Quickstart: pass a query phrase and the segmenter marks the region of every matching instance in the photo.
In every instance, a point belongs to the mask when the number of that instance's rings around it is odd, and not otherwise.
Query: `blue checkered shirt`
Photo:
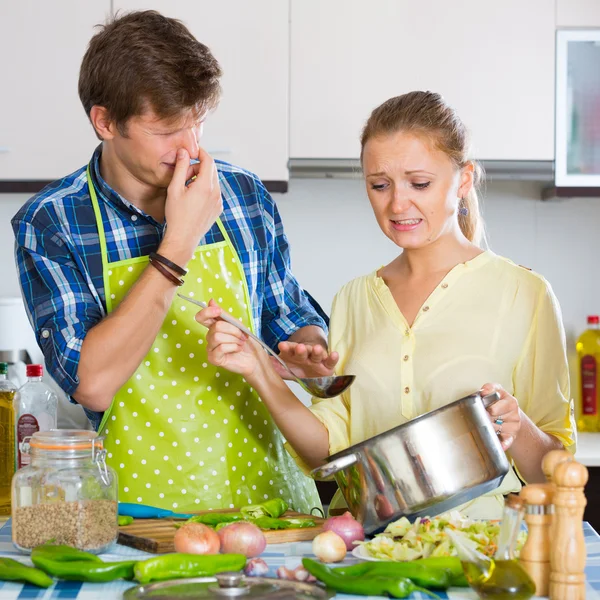
[[[101,253],[96,221],[84,168],[49,185],[25,204],[12,220],[16,241],[16,259],[22,290],[30,320],[50,374],[67,394],[72,395],[78,386],[77,370],[82,344],[87,332],[106,315],[106,306]],[[252,173],[218,160],[217,165],[224,206],[221,220],[242,262],[248,285],[255,329],[272,348],[303,326],[314,325],[327,329],[322,313],[316,309],[291,272],[288,243],[276,205],[260,180]],[[102,178],[99,169],[100,145],[91,159],[91,173],[98,198],[105,231],[109,263],[147,255],[156,250],[166,227],[117,194]],[[200,244],[216,243],[224,239],[216,223]],[[102,414],[85,410],[96,429]]]

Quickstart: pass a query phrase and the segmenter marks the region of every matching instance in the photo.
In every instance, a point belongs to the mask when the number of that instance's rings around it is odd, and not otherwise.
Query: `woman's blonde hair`
[[[366,142],[373,137],[404,131],[425,136],[431,140],[439,150],[443,151],[459,169],[470,163],[474,166],[474,177],[472,189],[459,203],[458,220],[461,231],[469,241],[479,245],[483,237],[483,221],[480,213],[477,189],[482,178],[482,171],[479,165],[468,158],[469,142],[468,132],[453,108],[447,105],[440,94],[430,92],[414,91],[388,100],[373,110],[362,132],[361,139],[361,162]]]

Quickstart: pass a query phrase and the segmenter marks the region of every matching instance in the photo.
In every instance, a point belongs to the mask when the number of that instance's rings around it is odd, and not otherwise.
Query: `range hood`
[[[487,161],[479,161],[485,172],[486,182],[501,181],[521,181],[538,182],[544,186],[551,186],[554,182],[554,161]],[[293,158],[288,163],[291,177],[302,178],[362,178],[362,172],[360,162],[358,158],[341,159]]]

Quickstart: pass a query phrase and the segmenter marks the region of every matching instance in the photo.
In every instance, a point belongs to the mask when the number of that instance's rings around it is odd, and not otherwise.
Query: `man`
[[[238,506],[279,496],[303,512],[319,504],[314,483],[299,472],[263,404],[245,380],[207,364],[205,330],[194,321],[195,310],[174,292],[207,301],[212,298],[259,333],[298,373],[317,376],[331,373],[338,357],[327,354],[323,320],[317,313],[291,273],[288,247],[276,206],[257,177],[228,163],[216,162],[197,144],[205,117],[219,102],[221,69],[207,47],[197,41],[182,23],[151,11],[130,13],[114,20],[92,38],[80,69],[79,95],[100,143],[88,166],[52,184],[29,201],[13,219],[18,269],[29,315],[49,370],[68,395],[81,405],[102,435],[110,464],[118,471],[120,499],[184,511]]]

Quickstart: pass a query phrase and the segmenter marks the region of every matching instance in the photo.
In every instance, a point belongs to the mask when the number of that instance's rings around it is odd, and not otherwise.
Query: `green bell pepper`
[[[7,581],[14,581],[32,584],[40,587],[47,588],[51,586],[53,581],[48,575],[39,569],[27,566],[14,559],[0,557],[0,580]]]
[[[43,556],[53,560],[61,562],[78,561],[103,562],[101,558],[95,554],[77,549],[67,545],[49,544],[38,545],[33,550],[36,556]]]
[[[109,582],[118,579],[124,579],[129,580],[133,579],[134,573],[134,567],[138,562],[134,560],[118,562],[69,561],[63,562],[52,560],[45,556],[36,555],[35,557],[33,551],[31,558],[34,565],[46,573],[61,579],[97,583]]]
[[[419,564],[417,560],[410,562],[370,562],[360,563],[352,566],[335,568],[331,569],[335,574],[346,577],[360,577],[364,576],[373,577],[400,578],[407,578],[417,585],[430,589],[446,590],[451,586],[452,578],[450,570]]]
[[[397,576],[383,576],[366,574],[361,576],[350,577],[339,573],[325,565],[311,559],[303,558],[302,564],[307,571],[328,587],[338,592],[354,595],[377,596],[390,596],[396,598],[408,598],[413,591],[419,591],[434,598],[438,597],[422,587],[415,585],[409,578]]]
[[[194,516],[187,520],[186,522],[194,522],[204,524],[211,527],[215,527],[220,524],[227,524],[244,519],[243,514],[239,513],[207,513]]]
[[[314,519],[305,518],[293,519],[295,518],[285,519],[265,517],[260,517],[255,519],[250,519],[250,522],[254,524],[263,530],[282,530],[315,527],[316,525]]]
[[[108,582],[117,579],[133,579],[133,568],[137,561],[105,562],[99,557],[91,553],[83,551],[64,545],[45,544],[35,547],[31,554],[31,559],[34,565],[49,575],[57,577],[61,579],[88,582]]]
[[[286,502],[280,498],[275,498],[266,501],[260,504],[249,506],[245,506],[240,509],[242,515],[246,518],[250,518],[255,519],[261,517],[268,517],[277,518],[283,515],[288,510],[288,506]]]
[[[180,553],[173,553],[155,557],[139,562],[135,566],[135,578],[139,583],[146,584],[150,582],[181,578],[211,576],[217,573],[227,571],[239,571],[243,569],[246,563],[246,557],[241,554],[225,554],[203,555]]]

